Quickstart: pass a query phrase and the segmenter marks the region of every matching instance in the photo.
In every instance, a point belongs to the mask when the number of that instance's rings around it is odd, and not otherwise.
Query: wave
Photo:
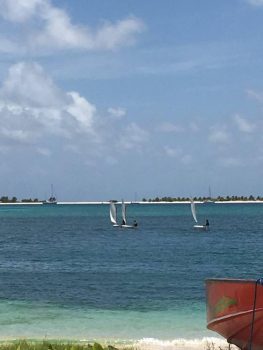
[[[80,339],[68,337],[57,338],[51,337],[52,338],[46,337],[26,337],[22,338],[30,342],[43,341],[43,340],[47,341],[63,343],[65,342],[82,343],[92,343],[97,342],[103,345],[103,346],[112,345],[118,349],[127,350],[229,350],[229,345],[226,340],[222,338],[210,337],[206,337],[193,339],[179,338],[171,340],[164,340],[152,338],[143,338],[139,340],[135,340],[107,339],[90,339],[84,338]],[[0,342],[7,341],[17,341],[17,339],[21,339],[21,337],[0,337]],[[231,345],[231,350],[238,350],[237,346]]]
[[[191,339],[179,338],[172,340],[166,340],[166,341],[153,338],[144,338],[134,343],[135,348],[139,350],[199,350],[197,349],[204,350],[217,350],[228,349],[229,345],[226,340],[220,338],[212,337],[206,337],[199,339]],[[237,349],[234,345],[233,347]]]
[[[190,339],[182,338],[178,338],[171,340],[164,340],[153,338],[143,338],[139,340],[120,340],[115,339],[109,340],[94,339],[92,340],[82,339],[81,342],[88,342],[92,343],[95,342],[99,342],[103,345],[114,345],[116,348],[124,350],[132,350],[130,349],[139,350],[229,350],[229,344],[226,340],[222,338],[210,337],[205,337],[201,338]],[[239,350],[236,346],[231,344],[231,350]]]

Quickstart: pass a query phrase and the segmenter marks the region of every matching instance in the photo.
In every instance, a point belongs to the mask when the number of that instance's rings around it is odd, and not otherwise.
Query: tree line
[[[144,198],[141,200],[144,202],[179,202],[190,201],[191,198],[195,201],[202,201],[200,202],[211,201],[263,201],[263,197],[261,196],[255,196],[251,195],[249,196],[218,196],[213,198],[209,197],[200,197],[202,196],[190,198],[191,197],[172,197],[168,196],[151,198],[148,199]],[[3,203],[16,203],[20,202],[25,203],[32,203],[43,202],[43,200],[39,200],[38,198],[24,198],[20,200],[19,200],[14,196],[9,198],[8,196],[4,196],[0,197],[0,202]]]
[[[263,201],[263,197],[261,196],[256,196],[256,197],[252,195],[248,196],[236,196],[232,195],[234,196],[218,196],[213,198],[209,197],[200,197],[202,196],[196,197],[191,197],[193,198],[187,197],[166,197],[168,196],[162,197],[156,197],[152,199],[148,199],[144,198],[141,200],[144,202],[180,202],[189,201],[192,199],[195,201],[203,201],[201,202],[210,201]]]
[[[40,201],[36,198],[32,199],[33,198],[29,198],[21,199],[20,201],[14,196],[10,198],[7,196],[4,196],[0,197],[0,202],[5,203],[18,203],[16,202],[33,203],[38,202]]]

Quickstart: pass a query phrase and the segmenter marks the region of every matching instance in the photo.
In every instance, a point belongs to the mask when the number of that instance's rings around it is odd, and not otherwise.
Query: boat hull
[[[195,225],[193,226],[195,229],[207,231],[209,228],[207,225]]]
[[[121,225],[122,228],[133,229],[137,228],[137,226],[131,225]]]
[[[137,227],[138,226],[128,225],[122,225],[114,224],[113,227],[123,228],[128,229],[136,229]]]
[[[240,348],[246,350],[250,348],[250,340],[252,345],[251,349],[256,350],[263,350],[263,286],[259,284],[254,280],[217,279],[208,279],[206,283],[207,317],[207,328],[216,332],[226,338],[229,343],[234,344]],[[254,313],[255,288],[257,288],[256,292],[255,311]],[[252,322],[253,324],[253,333],[252,330]]]

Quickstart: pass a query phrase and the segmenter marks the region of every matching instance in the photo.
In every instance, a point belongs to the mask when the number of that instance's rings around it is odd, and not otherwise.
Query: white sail
[[[115,204],[111,202],[110,205],[110,217],[111,223],[116,225],[117,223],[117,213]]]
[[[196,223],[199,222],[197,220],[196,213],[195,204],[193,200],[191,198],[191,209],[192,215]]]
[[[126,217],[126,206],[123,200],[122,201],[122,215],[123,223],[122,224],[126,225],[127,222]]]

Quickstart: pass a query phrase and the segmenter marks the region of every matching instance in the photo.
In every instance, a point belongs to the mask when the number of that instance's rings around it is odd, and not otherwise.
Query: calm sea
[[[109,221],[109,205],[5,206],[0,206],[0,338],[40,338],[90,340],[135,343],[147,348],[178,348],[179,343],[200,345],[203,350],[204,337],[213,337],[217,335],[206,329],[206,317],[204,280],[212,277],[257,278],[263,276],[263,204],[197,204],[197,215],[202,224],[207,217],[210,222],[210,232],[198,232],[193,229],[193,221],[190,211],[190,205],[183,204],[133,205],[127,207],[128,221],[136,219],[140,225],[136,231],[113,228]]]

